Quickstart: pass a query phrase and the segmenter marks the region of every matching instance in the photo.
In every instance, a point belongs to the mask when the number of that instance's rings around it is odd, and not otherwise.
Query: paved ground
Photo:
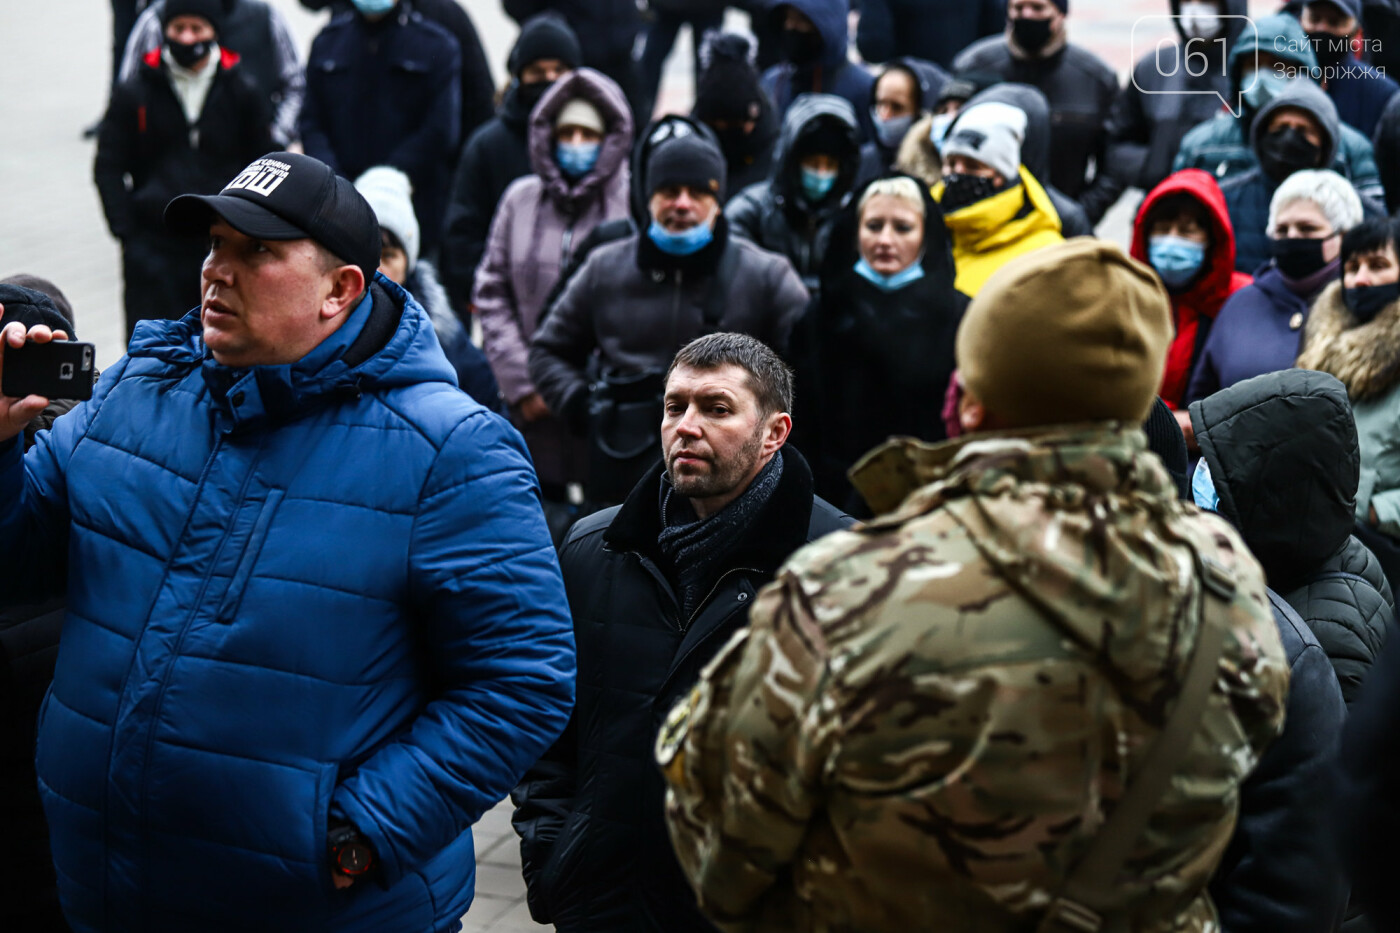
[[[66,292],[75,309],[80,337],[98,344],[99,364],[105,367],[120,357],[123,339],[119,250],[106,229],[91,176],[93,146],[79,139],[79,129],[93,121],[104,107],[109,57],[109,6],[96,0],[50,0],[40,3],[0,2],[0,34],[7,38],[5,54],[0,55],[0,206],[0,277],[24,271],[51,278]],[[525,911],[516,840],[509,826],[509,808],[498,805],[477,827],[478,874],[477,901],[465,922],[467,933],[509,933],[537,929]],[[1140,17],[1165,12],[1164,0],[1075,0],[1071,37],[1102,55],[1123,74],[1132,60],[1131,24]],[[465,0],[501,79],[515,29],[495,0]],[[689,44],[684,38],[675,51],[662,94],[662,109],[684,109],[691,93],[691,81],[678,64],[689,61]],[[287,16],[305,49],[326,15],[308,13],[294,0],[269,0]],[[1124,198],[1100,228],[1100,234],[1124,243],[1136,198]],[[1276,2],[1255,0],[1250,6],[1257,15],[1278,7]]]

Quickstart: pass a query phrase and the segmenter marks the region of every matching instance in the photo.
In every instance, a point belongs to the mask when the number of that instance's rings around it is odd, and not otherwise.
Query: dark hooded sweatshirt
[[[1131,256],[1147,264],[1149,241],[1147,222],[1152,211],[1163,199],[1183,194],[1188,195],[1204,208],[1209,228],[1210,240],[1203,269],[1194,282],[1183,291],[1172,295],[1174,337],[1169,349],[1160,394],[1164,401],[1174,409],[1183,407],[1190,377],[1215,317],[1227,299],[1238,290],[1250,284],[1251,277],[1235,271],[1235,236],[1222,193],[1211,176],[1200,170],[1188,169],[1170,176],[1149,193],[1138,210],[1134,225]]]
[[[781,25],[782,7],[793,6],[814,24],[822,41],[823,50],[817,62],[800,65],[784,62],[769,68],[763,75],[763,87],[772,100],[779,114],[784,114],[799,95],[806,93],[829,93],[845,98],[855,110],[862,140],[875,137],[868,109],[874,75],[849,62],[847,57],[849,0],[777,0],[766,5],[767,15]]]
[[[1225,930],[1311,933],[1334,929],[1346,903],[1348,888],[1333,851],[1328,809],[1320,804],[1333,793],[1332,764],[1346,713],[1337,673],[1355,687],[1384,637],[1383,628],[1391,613],[1390,594],[1375,558],[1350,534],[1359,468],[1356,434],[1345,389],[1333,376],[1313,371],[1289,370],[1249,379],[1191,406],[1191,421],[1220,499],[1218,512],[1238,529],[1264,568],[1273,599],[1291,669],[1285,729],[1241,790],[1241,818],[1211,888]]]
[[[802,96],[786,113],[769,180],[753,185],[735,195],[724,208],[732,231],[767,250],[787,256],[810,292],[818,288],[820,264],[827,248],[835,220],[850,199],[860,171],[860,143],[855,114],[842,98],[824,94]],[[834,187],[822,201],[813,205],[803,193],[799,163],[805,141],[817,133],[835,129],[842,151],[835,153],[841,165]]]
[[[1243,272],[1253,272],[1270,260],[1267,231],[1270,201],[1279,184],[1257,165],[1246,172],[1221,183],[1228,210],[1237,233],[1236,268]],[[1251,125],[1250,140],[1256,156],[1270,120],[1282,108],[1296,108],[1311,114],[1322,129],[1322,153],[1316,169],[1333,165],[1342,126],[1332,100],[1316,85],[1307,79],[1295,79],[1276,97],[1263,107]]]

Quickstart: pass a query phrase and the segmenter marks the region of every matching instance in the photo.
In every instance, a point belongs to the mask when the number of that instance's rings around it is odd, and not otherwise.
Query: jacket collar
[[[944,215],[944,221],[956,244],[963,252],[982,252],[996,249],[1041,231],[1060,233],[1062,225],[1058,214],[1044,189],[1023,164],[1019,169],[1019,184],[1014,184],[980,201]],[[946,184],[940,180],[933,188],[933,198],[941,202]]]
[[[1020,485],[1071,486],[1099,494],[1140,492],[1165,501],[1176,498],[1176,485],[1155,455],[1148,458],[1146,437],[1139,426],[1107,422],[1058,425],[1039,430],[980,433],[935,445],[907,438],[897,438],[867,454],[851,471],[852,482],[878,517],[872,524],[898,523],[957,497],[997,494]]]
[[[777,487],[757,519],[749,527],[743,539],[730,553],[721,572],[734,567],[747,567],[773,574],[789,556],[807,542],[815,494],[812,470],[799,452],[791,445],[783,447],[784,467]],[[609,549],[637,553],[659,564],[661,560],[658,539],[661,529],[658,494],[663,467],[659,462],[633,489],[604,533],[604,543]]]
[[[128,352],[133,359],[153,360],[179,378],[198,367],[223,430],[236,430],[265,420],[290,421],[314,408],[341,399],[358,397],[364,391],[434,381],[456,384],[455,375],[435,338],[429,339],[433,327],[421,305],[399,286],[376,272],[368,299],[352,312],[352,319],[305,357],[293,364],[232,369],[215,362],[202,341],[199,308],[177,321],[144,321],[137,324]]]
[[[1400,382],[1400,302],[1393,303],[1368,322],[1362,323],[1344,306],[1341,281],[1334,281],[1319,294],[1308,317],[1297,368],[1325,371],[1336,377],[1346,386],[1349,397],[1354,401],[1366,401],[1380,397]]]

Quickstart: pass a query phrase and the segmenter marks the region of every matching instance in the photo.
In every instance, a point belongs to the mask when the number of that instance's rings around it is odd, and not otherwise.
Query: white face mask
[[[1222,18],[1217,4],[1209,2],[1182,2],[1180,9],[1180,22],[1183,30],[1188,38],[1210,39],[1218,35],[1222,28]]]

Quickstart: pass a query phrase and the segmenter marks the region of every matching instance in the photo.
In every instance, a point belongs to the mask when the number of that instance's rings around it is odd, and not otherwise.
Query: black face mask
[[[1383,310],[1400,299],[1400,282],[1373,286],[1361,286],[1353,288],[1343,288],[1343,301],[1350,312],[1362,323],[1371,321]]]
[[[980,201],[998,192],[995,179],[968,174],[950,173],[943,176],[945,188],[941,204],[942,211],[947,214]]]
[[[755,143],[756,133],[746,132],[742,126],[732,126],[722,131],[714,130],[722,151],[728,161],[734,161],[754,155],[757,148]]]
[[[175,62],[185,68],[189,69],[210,53],[212,45],[211,41],[205,41],[189,44],[167,39],[166,44]]]
[[[1269,238],[1270,252],[1278,268],[1283,275],[1294,280],[1305,279],[1322,269],[1327,263],[1323,255],[1323,239],[1287,238],[1279,239]]]
[[[819,33],[812,31],[808,32],[792,29],[783,29],[780,34],[780,55],[783,60],[798,66],[812,64],[820,59],[824,46]]]
[[[554,82],[540,81],[531,83],[521,83],[517,86],[516,95],[523,108],[527,111],[533,111],[540,100],[549,89],[553,87]]]
[[[1257,147],[1260,165],[1265,174],[1276,183],[1280,183],[1291,174],[1299,170],[1318,167],[1322,159],[1322,148],[1308,141],[1298,128],[1290,126],[1269,133],[1260,140]]]
[[[1030,53],[1034,54],[1039,52],[1051,41],[1051,21],[1047,19],[1039,19],[1020,18],[1012,20],[1012,36],[1018,46]]]
[[[1350,49],[1350,36],[1338,36],[1324,31],[1315,31],[1306,33],[1316,56],[1319,68],[1337,68],[1349,55]]]

